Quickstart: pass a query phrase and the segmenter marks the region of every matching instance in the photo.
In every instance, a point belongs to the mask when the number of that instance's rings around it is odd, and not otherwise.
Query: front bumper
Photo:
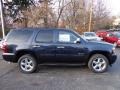
[[[110,58],[109,63],[110,61],[110,64],[116,63],[115,62],[117,59],[117,55],[113,54]]]

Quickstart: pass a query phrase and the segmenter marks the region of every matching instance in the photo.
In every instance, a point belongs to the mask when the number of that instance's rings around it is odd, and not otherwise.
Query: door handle
[[[59,46],[56,48],[66,48],[63,46]]]
[[[33,45],[33,47],[41,47],[38,45]]]

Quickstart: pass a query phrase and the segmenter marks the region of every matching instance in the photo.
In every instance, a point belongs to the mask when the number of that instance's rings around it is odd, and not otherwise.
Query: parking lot
[[[16,64],[9,63],[2,60],[2,57],[0,57],[1,58],[0,63],[0,90],[120,90],[120,48],[116,49],[116,51],[118,57],[117,62],[111,67],[109,67],[107,72],[99,74],[92,73],[87,67],[78,65],[41,65],[39,66],[39,70],[37,73],[29,74],[24,74],[20,72]]]

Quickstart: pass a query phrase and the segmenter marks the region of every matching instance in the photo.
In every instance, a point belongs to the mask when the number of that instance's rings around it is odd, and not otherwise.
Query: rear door
[[[52,61],[55,57],[55,52],[54,37],[54,31],[52,30],[40,30],[35,38],[35,43],[34,41],[32,48],[33,46],[34,51],[35,51],[37,56],[38,56],[40,60],[47,61]]]

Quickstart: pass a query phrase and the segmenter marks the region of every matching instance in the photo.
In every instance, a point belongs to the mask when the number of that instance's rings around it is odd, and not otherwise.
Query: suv
[[[11,62],[18,63],[20,70],[25,73],[31,73],[35,71],[36,71],[38,64],[45,63],[45,62],[50,63],[82,63],[87,64],[90,70],[97,73],[101,73],[107,70],[108,66],[114,63],[115,62],[117,57],[114,52],[115,48],[112,44],[105,43],[101,42],[90,42],[83,39],[80,35],[75,32],[71,30],[61,29],[53,29],[35,28],[23,28],[25,29],[11,30],[4,41],[2,45],[3,55],[4,60]]]

